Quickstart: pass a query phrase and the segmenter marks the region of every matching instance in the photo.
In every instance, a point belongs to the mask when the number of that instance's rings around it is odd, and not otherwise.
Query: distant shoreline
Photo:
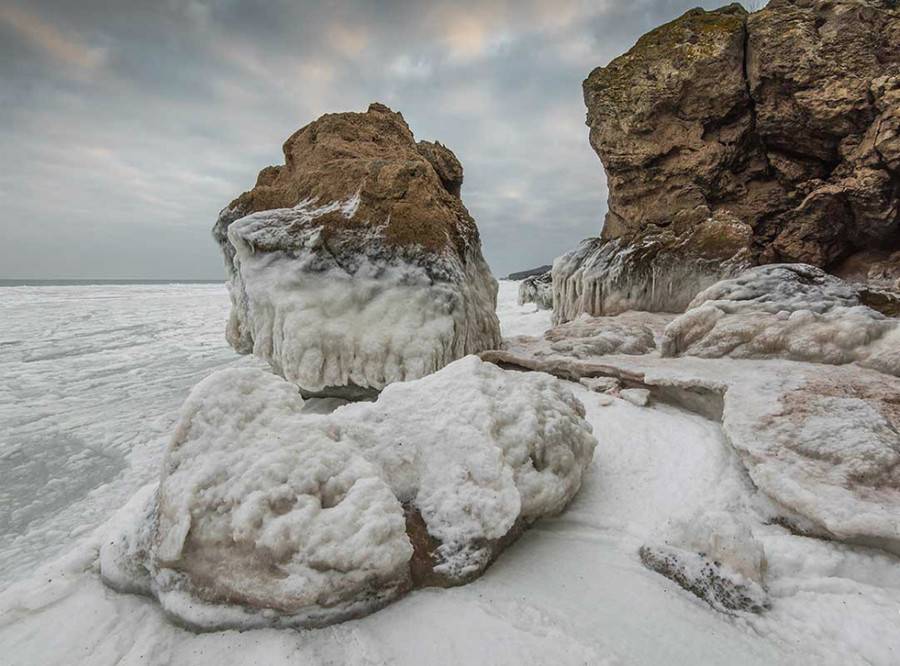
[[[98,286],[115,285],[145,285],[192,284],[224,284],[224,279],[213,280],[209,279],[0,279],[0,287],[33,286],[87,286],[94,285]]]

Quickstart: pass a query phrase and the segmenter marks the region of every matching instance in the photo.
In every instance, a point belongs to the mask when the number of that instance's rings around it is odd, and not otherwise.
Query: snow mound
[[[420,378],[467,354],[499,345],[499,327],[495,311],[497,284],[477,248],[471,248],[465,265],[448,258],[442,273],[450,277],[440,280],[419,264],[395,258],[356,257],[354,266],[333,257],[324,241],[325,227],[318,221],[338,213],[350,219],[356,213],[352,200],[319,207],[306,200],[294,207],[253,213],[230,224],[226,235],[234,249],[233,270],[229,286],[234,305],[227,329],[227,338],[235,349],[265,358],[276,372],[308,392],[355,396],[357,387],[379,390],[391,382]],[[260,245],[278,247],[276,251],[260,252]],[[377,248],[381,241],[373,234],[370,243]]]
[[[118,521],[101,549],[101,576],[115,589],[153,593],[166,611],[180,622],[200,630],[268,625],[319,626],[370,613],[417,585],[456,585],[477,576],[531,521],[561,511],[578,491],[596,445],[580,403],[554,377],[506,371],[468,356],[423,379],[388,386],[375,403],[352,403],[325,415],[302,412],[303,402],[294,385],[257,369],[229,369],[215,373],[196,386],[186,402],[166,456],[159,490],[136,499],[126,518]]]
[[[736,278],[722,281],[701,292],[691,303],[688,310],[669,324],[663,336],[661,351],[664,356],[690,355],[711,358],[727,356],[738,358],[780,358],[837,365],[855,362],[888,374],[900,376],[900,322],[860,304],[855,288],[815,267],[801,264],[756,266]]]

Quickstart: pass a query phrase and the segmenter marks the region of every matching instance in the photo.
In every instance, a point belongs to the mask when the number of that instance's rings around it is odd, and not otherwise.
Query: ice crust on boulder
[[[231,289],[234,305],[227,329],[227,337],[236,350],[249,351],[267,360],[276,372],[313,394],[334,386],[331,392],[341,394],[340,387],[362,387],[380,389],[389,383],[422,377],[463,356],[498,344],[495,314],[496,284],[479,252],[471,255],[455,281],[435,281],[423,267],[408,262],[359,257],[351,268],[323,252],[322,230],[315,220],[335,211],[353,212],[353,200],[322,207],[303,202],[294,208],[260,212],[245,217],[229,225],[228,238],[235,252]],[[294,248],[265,253],[255,250],[260,244],[279,245],[287,237]],[[304,233],[296,230],[302,225],[310,226]]]
[[[478,575],[510,540],[535,519],[562,511],[578,490],[596,444],[579,401],[552,376],[504,371],[471,355],[424,379],[389,385],[375,403],[352,403],[325,415],[302,413],[303,401],[293,383],[257,369],[229,369],[215,373],[196,386],[187,400],[166,457],[158,492],[143,496],[101,550],[101,575],[115,589],[153,593],[167,612],[181,622],[201,630],[268,625],[319,626],[374,611],[421,582],[412,576],[414,548],[409,531],[411,513],[423,521],[434,550],[414,565],[432,571],[427,584],[458,584]]]
[[[679,238],[666,231],[631,240],[596,238],[586,239],[575,249],[555,260],[552,272],[553,323],[564,323],[582,315],[616,315],[630,310],[652,312],[682,312],[697,293],[722,279],[736,274],[750,265],[746,247],[750,240],[746,226],[732,219],[709,219],[685,238]]]
[[[646,544],[638,550],[642,563],[650,569],[667,577],[722,612],[731,613],[738,611],[760,613],[769,606],[765,585],[767,561],[763,544],[754,536],[748,517],[735,506],[728,510],[699,510],[687,519],[675,521],[670,527],[664,544]]]
[[[327,114],[293,134],[284,145],[285,165],[263,168],[254,187],[222,210],[212,232],[224,255],[233,308],[225,336],[237,352],[257,354],[306,393],[351,397],[375,393],[391,382],[422,377],[463,356],[499,345],[500,335],[496,309],[497,283],[483,257],[477,227],[461,201],[462,167],[449,149],[439,143],[416,142],[401,114],[375,103],[364,113]]]
[[[553,305],[552,274],[551,270],[538,275],[530,276],[523,279],[519,285],[518,298],[518,304],[523,305],[529,303],[534,303],[538,308],[548,310],[552,309]]]
[[[726,356],[737,358],[783,358],[818,363],[843,364],[852,362],[900,377],[900,322],[860,304],[856,288],[812,266],[800,264],[777,264],[751,268],[735,278],[721,281],[698,294],[687,311],[667,325],[660,350],[664,356],[689,355],[711,358]]]
[[[769,358],[749,359],[679,357],[662,359],[656,354],[632,355],[613,353],[579,358],[570,352],[549,350],[544,339],[519,337],[509,341],[502,350],[484,352],[483,357],[499,363],[548,372],[570,379],[610,375],[628,385],[649,388],[654,400],[672,402],[721,421],[724,434],[757,488],[773,502],[767,510],[771,519],[801,533],[872,546],[900,554],[900,435],[900,378],[855,364],[831,365]]]

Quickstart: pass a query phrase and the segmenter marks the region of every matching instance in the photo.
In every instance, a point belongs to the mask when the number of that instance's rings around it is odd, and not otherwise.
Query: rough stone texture
[[[900,247],[900,10],[892,0],[772,0],[765,9],[748,15],[737,3],[710,13],[697,8],[643,36],[629,52],[590,73],[583,85],[591,143],[604,165],[609,186],[609,208],[600,242],[620,241],[620,247],[640,246],[666,232],[661,252],[679,254],[689,233],[709,218],[724,215],[746,226],[750,235],[749,253],[752,263],[801,262],[833,270],[848,256],[863,250],[890,251]],[[615,313],[602,302],[583,302],[577,307],[592,314]],[[888,271],[899,270],[895,254]],[[677,284],[679,276],[665,276],[666,281]]]
[[[761,613],[767,609],[768,603],[764,589],[757,583],[736,576],[724,566],[701,553],[687,551],[667,546],[656,546],[644,545],[639,550],[639,555],[642,562],[646,567],[674,581],[680,586],[708,603],[717,610],[728,613],[739,612]]]
[[[495,311],[497,285],[482,255],[477,227],[459,197],[463,170],[454,154],[440,143],[417,142],[401,115],[380,104],[372,104],[366,113],[327,114],[296,132],[284,144],[285,165],[263,168],[253,189],[239,196],[221,212],[212,232],[224,254],[233,308],[226,332],[230,344],[241,353],[253,353],[267,360],[276,371],[311,393],[353,396],[366,391],[377,391],[390,382],[421,377],[464,355],[495,346],[501,337]]]
[[[518,304],[523,305],[527,303],[534,303],[539,309],[552,309],[553,305],[552,276],[551,272],[548,271],[544,273],[527,277],[519,284]]]

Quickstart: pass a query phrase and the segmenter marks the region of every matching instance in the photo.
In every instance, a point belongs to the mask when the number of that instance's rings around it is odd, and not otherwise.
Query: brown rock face
[[[752,229],[750,256],[753,263],[802,262],[830,269],[856,251],[900,249],[900,11],[892,0],[772,0],[765,9],[748,15],[737,3],[709,13],[698,8],[643,36],[629,52],[592,72],[583,84],[591,144],[604,164],[609,184],[609,209],[601,238],[635,246],[664,232],[681,239],[710,217],[725,214]]]
[[[291,207],[308,200],[316,204],[345,201],[359,195],[358,213],[349,218],[337,210],[316,218],[315,224],[323,229],[323,241],[335,249],[355,250],[366,227],[379,227],[379,234],[397,255],[421,260],[421,249],[433,255],[452,253],[463,259],[469,247],[480,245],[478,229],[459,197],[463,177],[461,165],[453,153],[440,143],[416,142],[402,115],[379,103],[372,103],[365,113],[343,113],[327,114],[297,131],[284,144],[285,165],[265,167],[259,174],[255,187],[239,196],[222,211],[212,233],[228,255],[232,256],[227,240],[227,228],[234,220],[254,212]],[[267,243],[259,246],[260,250],[285,249],[283,242],[276,248]]]

